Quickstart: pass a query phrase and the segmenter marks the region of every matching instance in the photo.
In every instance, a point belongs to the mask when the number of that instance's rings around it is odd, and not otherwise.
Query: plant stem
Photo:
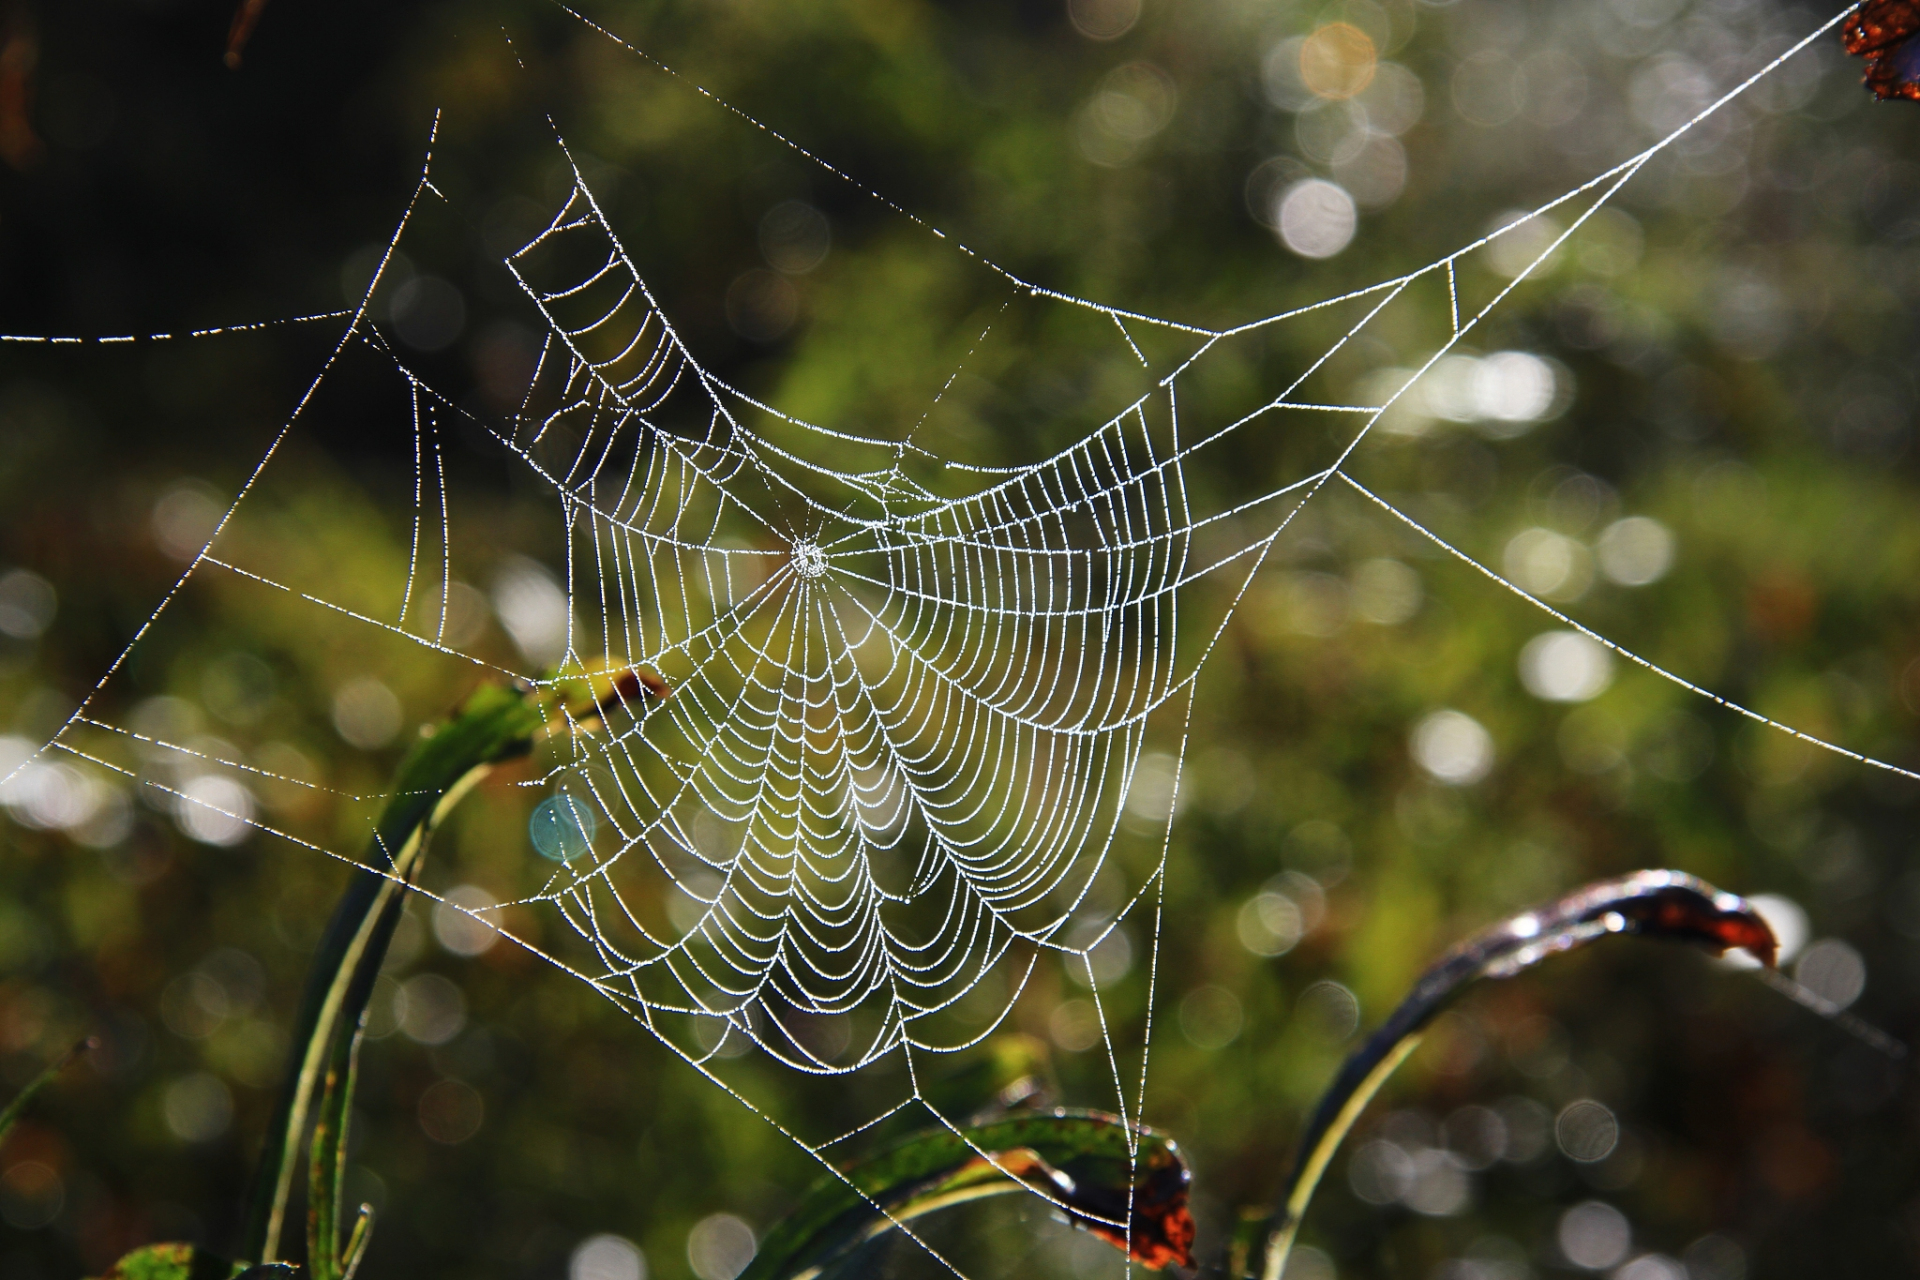
[[[340,1035],[358,1030],[341,1026],[356,973],[377,974],[391,936],[392,922],[381,928],[418,872],[430,835],[462,797],[499,763],[527,754],[544,720],[530,692],[486,685],[472,695],[454,718],[415,746],[396,771],[392,795],[375,828],[362,873],[354,875],[338,903],[314,957],[292,1032],[295,1051],[276,1100],[262,1154],[249,1191],[238,1255],[243,1262],[272,1261],[277,1253],[311,1102]],[[361,1002],[372,992],[369,977]]]

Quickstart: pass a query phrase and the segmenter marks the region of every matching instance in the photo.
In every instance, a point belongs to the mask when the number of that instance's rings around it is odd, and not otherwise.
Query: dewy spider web
[[[641,673],[600,730],[567,737],[568,758],[538,783],[609,833],[577,848],[523,904],[550,904],[585,942],[591,962],[546,956],[624,1008],[711,1079],[745,1041],[801,1072],[844,1075],[901,1054],[908,1080],[856,1133],[920,1101],[920,1058],[977,1043],[998,1026],[1047,952],[1078,966],[1099,1010],[1098,948],[1130,919],[1147,927],[1152,982],[1171,808],[1146,862],[1126,869],[1115,852],[1151,720],[1172,718],[1176,785],[1192,684],[1263,558],[1303,505],[1335,478],[1517,595],[1533,600],[1342,469],[1392,403],[1347,406],[1298,398],[1326,362],[1400,300],[1444,295],[1454,320],[1416,381],[1464,340],[1527,276],[1463,316],[1454,266],[1489,236],[1403,277],[1223,331],[1182,324],[1040,289],[972,254],[1019,298],[1097,314],[1148,380],[1141,397],[1075,445],[1032,466],[996,469],[942,462],[912,438],[877,439],[798,420],[719,381],[684,345],[562,142],[570,184],[544,228],[502,262],[545,326],[540,361],[498,446],[552,489],[566,534],[565,587],[573,619],[558,674]],[[62,731],[45,747],[114,770],[112,736],[132,733],[91,713],[124,661],[194,574],[225,571],[292,594],[319,609],[476,663],[444,641],[452,567],[440,425],[463,412],[407,365],[368,307],[421,199],[440,198],[429,162],[413,201],[338,345],[200,554]],[[378,353],[407,392],[416,469],[412,551],[405,591],[385,618],[226,556],[221,537],[314,397],[350,351]],[[1185,380],[1215,350],[1263,329],[1343,305],[1360,318],[1288,384],[1233,419],[1198,423],[1182,412]],[[1188,487],[1187,466],[1210,448],[1281,413],[1356,424],[1329,465],[1203,510]],[[1842,20],[1841,13],[1649,149],[1535,211],[1578,210],[1536,268],[1655,156]],[[1137,1119],[1147,1090],[1146,1036],[1131,1080],[1102,1017],[1112,1096],[1093,1100]],[[1915,776],[1715,698],[1737,712],[1856,760]],[[823,1164],[833,1141],[766,1116]],[[1649,670],[1706,697],[1715,696],[1554,613]],[[1149,331],[1186,343],[1157,366],[1141,343]],[[1193,624],[1195,592],[1210,583],[1218,601]],[[954,1018],[961,1002],[986,999],[986,1017]]]

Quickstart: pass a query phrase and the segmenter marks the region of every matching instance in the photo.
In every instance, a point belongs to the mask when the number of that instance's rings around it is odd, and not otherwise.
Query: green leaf
[[[268,1264],[252,1267],[230,1261],[183,1242],[168,1242],[141,1247],[124,1256],[97,1280],[271,1280],[298,1275],[297,1269],[281,1264]]]
[[[1327,1164],[1369,1101],[1418,1044],[1427,1026],[1468,984],[1484,976],[1508,977],[1551,955],[1577,949],[1606,936],[1628,935],[1691,943],[1718,952],[1743,948],[1770,968],[1778,945],[1767,923],[1744,900],[1683,872],[1650,870],[1590,884],[1555,901],[1517,914],[1470,937],[1436,960],[1385,1023],[1348,1058],[1316,1108],[1301,1139],[1292,1173],[1263,1229],[1238,1232],[1230,1273],[1251,1276],[1246,1264],[1259,1250],[1261,1280],[1279,1280],[1301,1219]]]
[[[796,1209],[772,1228],[740,1280],[805,1280],[901,1222],[965,1201],[1027,1189],[1045,1193],[1077,1223],[1149,1267],[1189,1266],[1194,1227],[1188,1208],[1189,1172],[1174,1142],[1160,1132],[1096,1112],[1057,1110],[1001,1119],[960,1129],[933,1129],[910,1135],[886,1150],[814,1185]]]
[[[71,1064],[80,1054],[98,1046],[97,1038],[89,1037],[76,1044],[27,1084],[0,1113],[0,1143],[4,1141],[34,1098]]]
[[[125,1255],[97,1280],[188,1280],[192,1277],[196,1252],[190,1244],[170,1242],[145,1246]],[[222,1275],[231,1274],[230,1263]]]
[[[354,1036],[388,945],[404,890],[417,873],[431,833],[465,794],[497,764],[526,754],[546,718],[531,692],[489,684],[474,692],[452,720],[419,742],[397,768],[389,802],[378,820],[365,862],[369,874],[354,876],[338,904],[316,952],[291,1034],[295,1050],[272,1112],[265,1145],[249,1194],[240,1249],[243,1259],[271,1259],[277,1252],[312,1099],[343,1038]]]

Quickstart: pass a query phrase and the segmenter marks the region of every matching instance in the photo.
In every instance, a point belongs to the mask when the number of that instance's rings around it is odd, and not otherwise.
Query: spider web
[[[600,954],[606,983],[637,1007],[722,1015],[790,1066],[850,1070],[902,1045],[931,1048],[911,1027],[970,991],[1019,940],[1057,948],[1111,842],[1148,715],[1179,689],[1171,640],[1177,592],[1193,571],[1177,430],[1157,440],[1144,404],[1054,461],[948,500],[927,491],[899,463],[908,446],[860,440],[783,417],[714,379],[692,358],[646,288],[576,169],[574,189],[552,223],[508,263],[551,329],[512,446],[553,484],[570,526],[570,575],[599,593],[599,652],[572,646],[562,666],[654,670],[671,692],[626,700],[606,739],[578,738],[585,756],[571,771],[619,837],[611,851],[565,865],[546,891]],[[793,1016],[844,1016],[876,1000],[883,1011],[848,1067],[831,1067],[793,1031]],[[626,905],[631,875],[666,875],[702,905],[697,927],[663,937]],[[831,470],[804,454],[812,434],[879,454],[867,470]],[[530,460],[550,434],[571,429],[564,474]],[[728,546],[734,529],[777,548]]]
[[[1070,309],[1093,317],[1141,372],[1137,397],[1074,445],[1025,467],[953,463],[916,443],[917,427],[887,439],[801,420],[724,383],[682,341],[572,154],[556,139],[570,181],[537,234],[500,261],[543,329],[539,360],[509,423],[484,423],[436,390],[372,319],[371,302],[423,202],[444,201],[430,161],[358,308],[301,322],[346,322],[342,336],[208,542],[65,727],[44,747],[119,773],[114,739],[139,734],[93,711],[133,651],[194,576],[222,572],[286,594],[340,622],[491,667],[446,641],[453,565],[444,435],[462,419],[550,492],[564,536],[568,631],[555,670],[510,672],[533,682],[636,673],[599,725],[560,738],[561,756],[534,785],[606,832],[555,864],[545,883],[514,904],[557,911],[582,947],[544,957],[592,986],[815,1157],[916,1104],[951,1126],[920,1088],[926,1058],[977,1044],[1002,1024],[1045,956],[1077,968],[1099,1014],[1111,1094],[1093,1101],[1137,1120],[1147,1092],[1149,1017],[1133,1074],[1101,1007],[1101,948],[1129,929],[1146,932],[1149,985],[1156,966],[1172,804],[1147,838],[1126,822],[1150,737],[1165,737],[1177,786],[1193,683],[1265,555],[1303,507],[1334,481],[1514,593],[1650,671],[1750,718],[1860,762],[1915,776],[1727,702],[1539,602],[1351,475],[1346,465],[1384,416],[1529,276],[1464,310],[1456,265],[1493,235],[1406,274],[1311,306],[1216,330],[1128,311],[1035,286],[959,246],[1004,283],[1009,305]],[[311,405],[346,362],[370,358],[402,392],[415,462],[412,554],[400,600],[329,597],[238,549],[231,529]],[[908,1072],[853,1133],[812,1135],[729,1084],[726,1065],[747,1046],[800,1072],[835,1077],[897,1060]],[[1278,325],[1338,315],[1346,326],[1321,355],[1229,416],[1182,414],[1188,383],[1212,356]],[[1413,379],[1381,404],[1347,404],[1321,390],[1326,363],[1397,307],[1430,309],[1443,297],[1451,323]],[[1324,464],[1238,494],[1190,483],[1190,471],[1237,434],[1304,419],[1336,424],[1345,440]],[[1555,210],[1570,221],[1532,261],[1536,269],[1660,153],[1843,19],[1837,15],[1656,144],[1495,234],[1517,236]],[[257,821],[263,830],[349,862],[354,858]],[[452,904],[494,928],[496,913]]]

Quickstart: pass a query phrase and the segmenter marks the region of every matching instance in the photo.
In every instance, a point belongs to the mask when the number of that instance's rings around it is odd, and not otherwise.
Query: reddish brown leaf
[[[1142,1181],[1133,1190],[1130,1231],[1124,1232],[1106,1224],[1089,1220],[1085,1224],[1091,1233],[1122,1250],[1148,1269],[1159,1270],[1172,1266],[1187,1268],[1193,1266],[1192,1247],[1197,1231],[1189,1206],[1190,1175],[1183,1161],[1168,1147],[1153,1147],[1145,1153]]]
[[[238,69],[245,48],[268,0],[241,0],[230,27],[224,60],[229,69]]]
[[[34,73],[38,57],[37,37],[30,15],[24,6],[16,6],[0,34],[0,157],[17,170],[25,170],[37,162],[44,153],[44,146],[32,127],[31,116],[34,93]]]
[[[1868,0],[1848,18],[1842,28],[1843,45],[1850,55],[1861,57],[1868,63],[1863,83],[1881,100],[1901,98],[1920,101],[1920,0]]]

